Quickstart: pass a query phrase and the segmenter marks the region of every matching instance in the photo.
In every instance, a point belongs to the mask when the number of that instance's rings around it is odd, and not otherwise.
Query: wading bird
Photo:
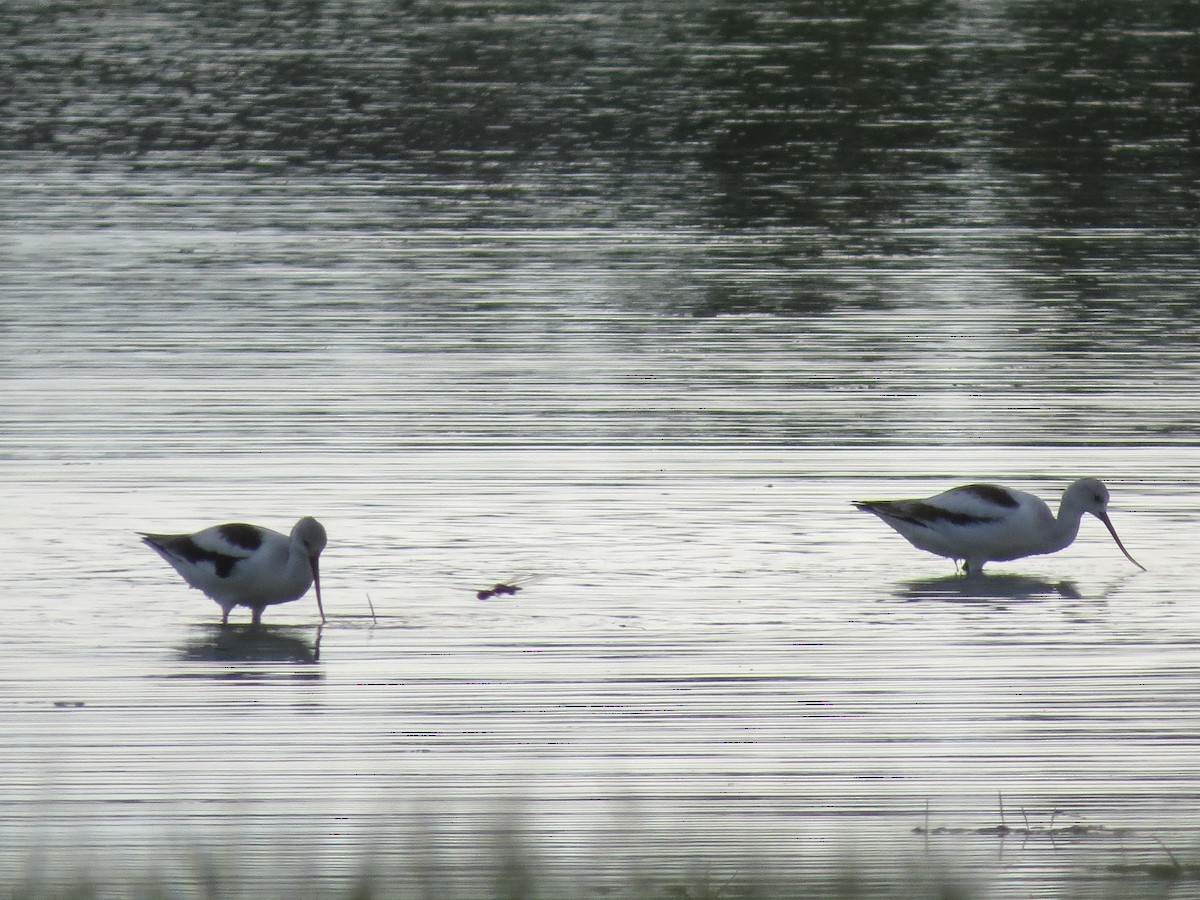
[[[165,559],[191,587],[201,590],[222,607],[222,624],[227,624],[230,611],[238,605],[251,608],[254,624],[260,624],[264,607],[299,599],[314,585],[321,619],[325,623],[319,581],[319,558],[327,543],[326,530],[315,518],[305,517],[299,520],[288,536],[259,526],[236,523],[215,526],[190,534],[141,534],[143,541]]]
[[[1037,496],[997,485],[973,484],[955,488],[924,500],[854,501],[856,508],[875,514],[920,550],[962,561],[965,575],[979,574],[987,561],[1005,561],[1062,550],[1076,539],[1083,513],[1090,513],[1103,522],[1126,558],[1144,570],[1126,550],[1107,514],[1109,491],[1099,480],[1085,477],[1074,482],[1064,491],[1057,516]]]

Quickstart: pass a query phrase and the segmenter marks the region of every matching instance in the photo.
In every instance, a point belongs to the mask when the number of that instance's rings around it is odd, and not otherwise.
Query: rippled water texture
[[[5,653],[0,654],[0,883],[157,878],[191,891],[211,865],[231,894],[346,885],[363,869],[407,879],[438,869],[467,884],[518,845],[540,871],[616,882],[635,873],[826,873],[844,864],[950,867],[1004,897],[1153,893],[1163,864],[1193,865],[1200,835],[1200,618],[1196,611],[1198,305],[1195,11],[1190,4],[942,3],[839,4],[513,3],[8,5],[0,15],[0,339]],[[1005,482],[1048,499],[1083,474],[1110,485],[1114,525],[1147,572],[1134,570],[1092,518],[1068,551],[1006,564],[976,586],[849,505],[856,498],[924,496],[970,480]],[[134,534],[245,520],[286,531],[303,514],[326,524],[323,629],[312,598],[268,609],[264,631],[218,627],[219,607],[182,583]],[[479,600],[477,590],[525,576],[520,593]]]

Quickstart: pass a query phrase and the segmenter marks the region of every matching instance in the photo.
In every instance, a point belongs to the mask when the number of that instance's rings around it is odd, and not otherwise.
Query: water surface
[[[211,859],[236,891],[299,881],[342,886],[365,866],[409,878],[434,867],[467,880],[505,856],[505,832],[548,873],[619,881],[633,871],[826,871],[848,859],[964,867],[1001,897],[1103,891],[1117,864],[1133,867],[1134,891],[1167,846],[1186,862],[1196,842],[1198,635],[1190,530],[1198,515],[1195,196],[1194,99],[1168,70],[1185,51],[1185,10],[1098,21],[1029,15],[1032,5],[896,5],[887,19],[769,4],[757,15],[594,4],[408,4],[335,10],[230,4],[225,16],[181,2],[156,17],[10,9],[5,41],[24,62],[0,159],[3,280],[0,310],[6,651],[0,661],[7,762],[0,770],[0,858],[10,878],[163,877],[191,885]],[[1134,570],[1091,519],[1067,552],[994,567],[997,576],[976,588],[848,504],[858,497],[922,496],[968,480],[999,480],[1050,499],[1085,473],[1110,484],[1114,524],[1147,573]],[[263,634],[216,628],[219,611],[138,543],[135,535],[244,519],[283,530],[308,513],[331,533],[322,568],[329,623],[319,629],[312,598],[268,610]],[[514,596],[477,600],[474,591],[525,574],[542,576]]]

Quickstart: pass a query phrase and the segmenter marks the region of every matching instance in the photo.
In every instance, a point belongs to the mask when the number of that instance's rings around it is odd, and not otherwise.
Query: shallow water
[[[195,847],[238,862],[239,879],[277,881],[281,861],[328,879],[355,872],[364,860],[401,869],[422,855],[479,866],[479,846],[514,820],[549,871],[681,870],[756,856],[774,868],[822,870],[851,854],[945,858],[1028,896],[1079,868],[1162,856],[1158,838],[1183,853],[1195,837],[1197,638],[1188,529],[1200,501],[1183,410],[1194,399],[1187,359],[1166,371],[1146,325],[1111,337],[1105,356],[1054,347],[1061,316],[1053,303],[916,299],[918,281],[943,282],[933,265],[875,310],[701,318],[612,296],[569,262],[598,252],[594,234],[334,235],[316,228],[277,242],[195,231],[133,239],[82,241],[44,267],[31,258],[21,277],[30,297],[47,281],[96,282],[88,299],[64,290],[49,314],[10,301],[5,487],[12,500],[2,553],[12,588],[1,673],[10,758],[4,774],[6,863],[81,856],[89,867],[157,867]],[[1110,482],[1116,527],[1149,572],[1137,573],[1091,520],[1068,552],[1002,566],[983,590],[964,587],[949,562],[920,554],[847,502],[861,496],[917,496],[986,476],[1052,496],[1082,472]],[[218,610],[137,543],[134,533],[244,518],[286,530],[298,514],[318,515],[332,536],[322,564],[329,624],[318,630],[311,598],[268,610],[265,635],[216,629]],[[694,240],[604,235],[647,269],[685,268]],[[1020,841],[987,835],[912,835],[913,827],[981,828],[1000,824],[999,794],[1008,826],[1033,830]],[[526,573],[543,576],[514,596],[478,601],[473,591]],[[357,284],[313,273],[312,253]],[[1067,823],[1092,829],[1074,837],[1037,832]],[[247,300],[237,285],[258,283],[264,296]]]
[[[235,888],[343,883],[365,866],[402,874],[440,866],[465,878],[505,855],[505,831],[546,872],[620,879],[632,871],[825,871],[848,860],[919,861],[967,869],[997,896],[1051,896],[1104,883],[1114,867],[1188,859],[1197,842],[1198,721],[1192,526],[1198,513],[1196,245],[1187,170],[1117,165],[1106,197],[1061,189],[993,109],[965,140],[938,150],[962,166],[876,173],[893,191],[869,211],[818,151],[790,177],[772,180],[745,146],[740,187],[713,160],[674,151],[624,164],[584,128],[578,157],[485,153],[380,161],[361,145],[341,166],[251,145],[198,152],[169,143],[128,155],[96,136],[97,119],[57,119],[61,146],[9,148],[0,162],[2,481],[8,522],[0,537],[7,595],[0,689],[7,759],[0,769],[0,868],[12,878],[147,873],[188,882],[210,856]],[[998,480],[1052,498],[1084,473],[1110,484],[1114,524],[1147,573],[1132,568],[1093,519],[1065,552],[998,566],[984,586],[964,585],[949,562],[922,554],[848,502],[859,497],[922,496],[968,480]],[[218,607],[186,586],[134,536],[242,519],[285,530],[302,514],[318,516],[331,534],[321,569],[328,623],[319,629],[312,597],[268,610],[264,632],[217,628]],[[709,56],[729,67],[753,55],[733,16]],[[1125,151],[1146,164],[1180,159],[1149,138]],[[998,24],[980,12],[951,54],[964,53]],[[477,600],[480,587],[535,575],[515,596]],[[534,14],[492,20],[492,27],[538,28]],[[971,99],[934,103],[947,122]]]

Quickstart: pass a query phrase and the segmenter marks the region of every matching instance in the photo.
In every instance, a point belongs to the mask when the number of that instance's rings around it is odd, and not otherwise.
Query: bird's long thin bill
[[[1136,561],[1129,553],[1124,546],[1108,516],[1104,514],[1098,516],[1106,526],[1120,550],[1124,554],[1127,559],[1140,569],[1146,571],[1145,567]]]
[[[319,557],[311,557],[310,560],[314,578],[314,587],[319,611],[322,623],[326,623],[326,618],[323,609],[319,577]]]

